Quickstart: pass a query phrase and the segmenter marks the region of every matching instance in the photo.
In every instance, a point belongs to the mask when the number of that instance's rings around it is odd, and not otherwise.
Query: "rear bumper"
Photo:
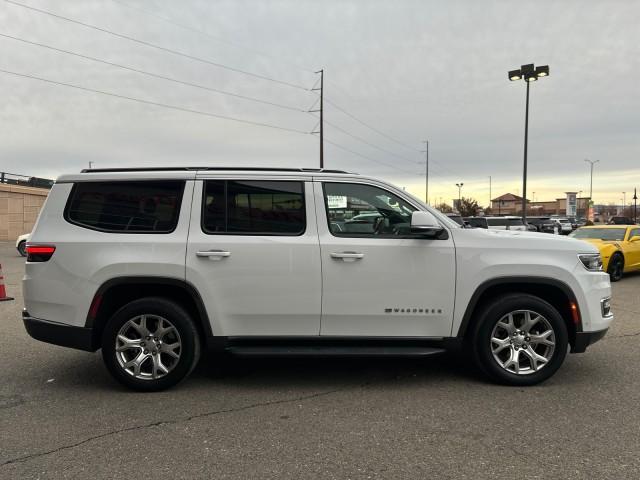
[[[573,344],[571,349],[571,353],[581,353],[585,352],[587,347],[592,344],[600,340],[604,337],[608,330],[608,328],[602,330],[590,332],[577,332],[574,344]]]
[[[91,328],[72,326],[31,317],[25,310],[22,314],[26,332],[33,338],[40,341],[66,347],[92,352],[96,350],[93,345],[93,333]]]

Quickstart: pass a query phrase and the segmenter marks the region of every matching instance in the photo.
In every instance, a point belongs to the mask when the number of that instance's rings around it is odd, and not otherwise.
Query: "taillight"
[[[28,262],[45,262],[49,260],[52,256],[55,251],[56,247],[52,245],[31,244],[27,243],[26,247],[27,259]]]

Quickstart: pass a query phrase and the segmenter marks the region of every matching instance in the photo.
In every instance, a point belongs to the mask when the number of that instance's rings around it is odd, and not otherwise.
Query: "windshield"
[[[583,229],[585,228],[574,231],[570,236],[580,239],[597,239],[609,241],[623,241],[627,229],[622,228],[593,228]]]

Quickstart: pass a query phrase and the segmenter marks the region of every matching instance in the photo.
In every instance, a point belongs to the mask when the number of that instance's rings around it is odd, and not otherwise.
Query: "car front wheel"
[[[538,384],[552,376],[564,362],[568,348],[568,335],[566,325],[558,311],[551,305],[540,298],[527,294],[508,294],[495,299],[482,310],[472,338],[472,347],[476,362],[484,373],[497,382],[510,385],[522,386]]]
[[[197,363],[200,355],[200,339],[194,323],[189,314],[178,304],[161,298],[148,297],[130,302],[115,313],[107,323],[102,338],[102,353],[105,364],[114,378],[129,388],[144,391],[155,391],[169,388],[187,377]]]
[[[622,255],[616,252],[611,258],[608,267],[607,272],[610,276],[610,281],[615,282],[620,281],[623,275],[624,265],[624,259]]]

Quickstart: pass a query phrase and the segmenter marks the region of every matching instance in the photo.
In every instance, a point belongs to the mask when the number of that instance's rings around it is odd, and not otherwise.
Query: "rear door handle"
[[[196,252],[196,256],[201,257],[207,257],[211,259],[220,259],[225,258],[230,256],[232,254],[228,251],[218,250],[208,250],[206,251],[198,251]]]
[[[338,259],[342,259],[346,261],[353,261],[358,260],[364,258],[364,254],[363,253],[355,252],[333,252],[330,254],[331,258]]]

